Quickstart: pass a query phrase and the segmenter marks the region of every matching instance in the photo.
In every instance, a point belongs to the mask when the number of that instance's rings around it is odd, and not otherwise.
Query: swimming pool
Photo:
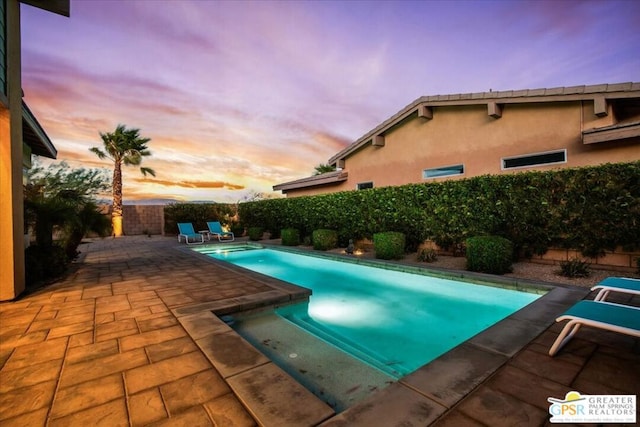
[[[368,378],[374,377],[369,387],[378,387],[383,383],[395,380],[415,370],[540,297],[540,293],[524,292],[431,276],[384,269],[273,249],[255,249],[245,246],[214,247],[194,249],[212,257],[282,280],[311,289],[313,293],[308,303],[286,306],[260,316],[234,317],[232,326],[253,344],[283,364],[293,363],[298,372],[310,369],[307,365],[299,366],[301,349],[289,342],[304,340],[296,331],[300,328],[385,374],[377,378],[374,371],[363,374]],[[331,348],[315,349],[311,353],[331,352]]]

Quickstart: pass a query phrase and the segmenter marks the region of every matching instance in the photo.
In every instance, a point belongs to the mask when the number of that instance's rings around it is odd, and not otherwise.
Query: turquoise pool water
[[[397,379],[413,371],[537,299],[539,294],[390,270],[270,249],[247,250],[245,246],[231,249],[201,247],[195,249],[208,255],[269,276],[311,289],[313,293],[308,304],[298,304],[277,309],[275,314],[312,334]]]

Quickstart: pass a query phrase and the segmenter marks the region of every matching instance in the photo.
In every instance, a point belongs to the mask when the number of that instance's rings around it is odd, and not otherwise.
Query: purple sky
[[[369,1],[230,1],[148,0],[126,1],[71,0],[70,19],[22,4],[23,90],[28,104],[59,151],[58,159],[67,161],[73,167],[113,167],[89,152],[88,148],[101,145],[99,132],[112,132],[119,123],[140,129],[153,154],[142,163],[156,170],[157,178],[144,178],[135,167],[125,171],[125,199],[164,198],[234,202],[254,192],[272,193],[272,185],[311,175],[315,167],[420,96],[429,95],[640,81],[640,2],[634,1]]]

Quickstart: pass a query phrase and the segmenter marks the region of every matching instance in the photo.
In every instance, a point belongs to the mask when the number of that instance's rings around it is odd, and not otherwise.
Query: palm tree
[[[151,140],[148,138],[140,138],[139,129],[127,129],[124,125],[119,124],[114,132],[110,133],[100,133],[104,147],[105,152],[96,147],[89,149],[101,159],[108,158],[114,162],[113,180],[112,181],[113,189],[112,222],[113,232],[116,237],[122,235],[122,165],[140,165],[142,161],[143,157],[152,155],[147,147],[147,143]],[[155,176],[155,171],[149,168],[144,167],[140,167],[141,173],[145,176],[148,174]]]
[[[328,172],[332,172],[336,170],[335,166],[333,166],[329,164],[320,164],[316,166],[315,165],[314,171],[315,169],[314,175],[318,175],[323,174]]]

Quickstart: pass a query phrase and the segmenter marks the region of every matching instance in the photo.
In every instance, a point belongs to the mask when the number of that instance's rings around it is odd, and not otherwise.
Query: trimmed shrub
[[[399,259],[403,258],[405,250],[405,236],[403,233],[390,231],[390,232],[375,233],[373,236],[375,254],[376,258],[389,260],[394,259]]]
[[[262,227],[249,227],[247,230],[248,235],[250,240],[253,241],[257,241],[262,239],[264,231]]]
[[[418,251],[417,258],[418,261],[423,262],[431,263],[437,261],[437,251],[432,248],[423,248]]]
[[[67,268],[69,261],[64,249],[61,246],[55,245],[45,247],[34,245],[28,247],[25,251],[25,270],[26,275],[25,280],[27,285],[31,285],[43,281],[57,278],[64,274]]]
[[[300,245],[300,234],[298,230],[293,228],[286,228],[281,230],[282,245],[287,246],[296,246]]]
[[[245,232],[245,227],[242,225],[236,222],[230,222],[229,227],[230,231],[233,232],[235,237],[243,237]]]
[[[324,251],[336,248],[337,246],[338,236],[336,230],[323,229],[313,230],[312,237],[313,248],[317,250],[322,250]]]
[[[585,261],[578,258],[572,258],[574,259],[560,262],[560,270],[559,274],[563,276],[571,278],[582,277],[588,277],[590,274],[589,264]]]
[[[470,271],[482,272],[492,274],[504,274],[512,271],[513,253],[513,244],[507,239],[497,236],[479,236],[466,239],[466,247],[467,269]]]

